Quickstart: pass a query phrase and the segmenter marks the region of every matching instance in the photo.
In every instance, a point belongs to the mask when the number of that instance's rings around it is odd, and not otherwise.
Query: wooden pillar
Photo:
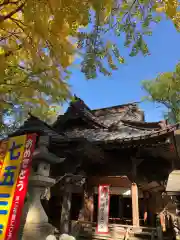
[[[138,195],[138,188],[136,184],[137,183],[132,183],[131,189],[132,201],[132,214],[133,222],[133,226],[139,227],[139,210]]]
[[[84,214],[85,212],[84,216],[86,222],[87,221],[93,222],[93,218],[94,204],[93,194],[91,189],[88,189],[88,190],[84,192],[84,210],[85,208]]]
[[[94,189],[90,186],[88,186],[86,185],[84,189],[83,202],[83,206],[79,216],[79,220],[93,222],[94,205],[93,190]]]
[[[140,223],[139,225],[139,209],[138,192],[138,188],[136,182],[137,172],[137,168],[138,164],[142,161],[141,159],[133,158],[132,159],[132,184],[131,188],[132,204],[132,214],[133,226],[139,227]]]
[[[61,216],[60,231],[62,235],[64,233],[69,234],[70,228],[70,213],[71,207],[72,191],[72,185],[68,183],[68,180],[66,180],[66,183],[64,188],[64,192],[62,206]]]
[[[144,215],[143,213],[144,217],[143,215],[144,219],[142,220],[144,220],[144,224],[147,225],[148,223],[148,216],[149,218],[148,213],[149,215],[148,210],[148,192],[143,192],[143,204],[144,210],[143,208]]]

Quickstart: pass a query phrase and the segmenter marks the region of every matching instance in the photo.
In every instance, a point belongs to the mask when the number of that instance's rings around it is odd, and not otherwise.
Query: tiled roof
[[[157,137],[161,135],[166,134],[175,130],[179,127],[177,126],[179,125],[171,126],[166,125],[166,122],[149,123],[143,122],[143,114],[138,108],[136,104],[127,104],[113,107],[109,108],[94,110],[90,110],[89,108],[81,99],[77,98],[76,101],[71,103],[69,108],[62,118],[59,117],[55,123],[51,126],[31,115],[30,118],[12,135],[20,135],[26,133],[30,133],[34,132],[41,135],[48,135],[52,137],[56,141],[77,141],[80,139],[89,140],[87,141],[97,143],[106,142],[126,142]],[[91,124],[81,126],[73,125],[75,120],[77,124],[78,119],[82,119],[85,123],[89,123]],[[68,120],[71,119],[70,126],[65,128],[64,127]]]
[[[75,117],[83,119],[88,122],[91,121],[95,124],[90,127],[85,125],[81,126],[73,125],[73,119],[70,123],[70,127],[65,129],[64,133],[69,138],[75,138],[79,137],[84,138],[91,142],[99,143],[104,141],[105,142],[110,142],[117,141],[121,142],[126,141],[126,142],[134,140],[145,139],[156,137],[167,133],[175,130],[179,126],[168,126],[165,121],[149,123],[143,121],[144,117],[143,113],[138,108],[137,104],[134,103],[117,106],[109,108],[94,110],[90,110],[81,99],[77,99],[76,103],[71,103],[69,108],[65,114],[65,115],[71,112],[71,108],[73,111],[70,119],[74,113]],[[54,128],[58,133],[58,119]],[[59,120],[59,125],[61,124]]]
[[[67,110],[63,116],[59,116],[53,125],[53,128],[57,130],[62,129],[69,120],[81,119],[85,122],[86,122],[94,128],[100,127],[101,128],[108,128],[108,126],[104,125],[103,121],[99,120],[101,119],[96,118],[94,114],[82,100],[76,97],[76,101],[75,102],[71,102]]]
[[[9,136],[9,137],[14,136],[21,135],[27,133],[36,133],[41,135],[58,136],[60,138],[61,136],[63,140],[65,138],[64,134],[60,133],[58,133],[49,125],[37,118],[37,117],[30,115],[30,116],[19,129]]]
[[[88,141],[93,142],[99,143],[103,141],[106,142],[111,142],[115,141],[115,140],[120,142],[127,141],[137,140],[151,138],[159,136],[175,130],[178,128],[178,125],[172,126],[165,129],[157,130],[156,131],[151,129],[149,130],[140,130],[132,127],[128,127],[123,125],[120,130],[109,132],[111,131],[100,129],[95,129],[97,130],[92,129],[78,130],[76,129],[72,131],[66,132],[67,138],[83,137],[87,139]]]
[[[138,109],[137,104],[133,103],[107,108],[94,110],[90,110],[87,106],[81,99],[77,98],[75,102],[70,103],[70,105],[66,112],[63,116],[59,116],[57,120],[53,125],[53,127],[57,132],[62,131],[68,131],[68,128],[70,129],[75,129],[76,132],[78,118],[79,119],[85,123],[84,128],[84,130],[91,128],[92,129],[97,129],[112,130],[117,130],[121,128],[122,122],[120,121],[124,120],[139,121],[143,121],[144,119],[144,114]],[[69,123],[69,127],[68,127],[68,123]],[[81,126],[80,126],[82,129],[82,124]]]

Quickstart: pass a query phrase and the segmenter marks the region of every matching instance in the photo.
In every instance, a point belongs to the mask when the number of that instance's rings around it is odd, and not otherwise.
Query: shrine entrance
[[[110,201],[109,218],[109,223],[122,224],[128,224],[132,225],[132,201],[130,197],[124,197],[116,195],[111,195],[110,197]],[[94,194],[94,207],[93,222],[97,222],[98,208],[98,194]],[[143,218],[142,214],[141,217],[142,218]]]
[[[127,230],[130,229],[132,234],[139,229],[138,231],[149,234],[149,231],[153,233],[156,229],[156,214],[162,211],[167,199],[164,201],[161,195],[162,189],[159,185],[159,189],[154,183],[154,189],[152,187],[152,182],[149,187],[151,193],[147,194],[147,185],[143,190],[143,186],[138,188],[136,184],[132,182],[125,176],[90,177],[90,175],[82,185],[80,185],[72,182],[71,193],[67,199],[65,200],[71,204],[66,206],[70,206],[69,210],[68,210],[64,204],[64,209],[71,224],[69,226],[67,231],[72,233],[74,235],[79,234],[88,237],[89,234],[95,237],[97,224],[98,212],[98,187],[102,182],[105,184],[109,184],[110,188],[110,200],[108,220],[109,228],[110,229],[121,237],[125,235]],[[64,191],[66,186],[64,182],[60,188],[60,185],[56,185],[56,189],[61,189],[61,196],[64,197]],[[60,225],[61,227],[62,215],[61,211],[61,217],[59,217]],[[54,188],[53,192],[58,192]],[[58,231],[61,231],[60,227]],[[67,211],[69,211],[69,216]],[[154,190],[158,189],[158,191]]]

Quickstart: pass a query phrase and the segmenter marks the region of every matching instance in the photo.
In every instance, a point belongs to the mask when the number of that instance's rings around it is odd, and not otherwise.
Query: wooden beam
[[[130,188],[131,186],[131,181],[125,176],[92,176],[88,178],[89,183],[93,186],[97,186],[103,184],[108,184],[112,186],[113,187],[121,187]]]

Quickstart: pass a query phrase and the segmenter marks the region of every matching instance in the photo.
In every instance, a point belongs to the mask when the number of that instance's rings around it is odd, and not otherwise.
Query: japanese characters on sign
[[[98,197],[98,214],[97,229],[97,233],[102,234],[108,233],[109,232],[108,228],[109,212],[109,185],[101,185],[99,186]]]
[[[0,169],[0,240],[16,240],[21,218],[21,213],[23,206],[25,197],[27,190],[28,179],[30,171],[32,156],[36,139],[36,134],[26,135],[10,138],[5,147],[5,143],[1,142],[0,146],[3,146],[0,157],[1,164]]]

